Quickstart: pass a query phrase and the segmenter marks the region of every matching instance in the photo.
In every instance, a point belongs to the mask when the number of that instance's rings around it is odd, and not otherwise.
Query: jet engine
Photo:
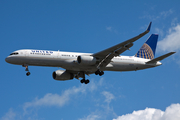
[[[74,78],[74,74],[68,72],[63,70],[56,70],[58,71],[54,71],[52,75],[55,80],[66,81],[64,80],[69,80]]]
[[[92,65],[96,64],[97,59],[95,57],[91,56],[78,56],[77,58],[77,62],[82,65]]]

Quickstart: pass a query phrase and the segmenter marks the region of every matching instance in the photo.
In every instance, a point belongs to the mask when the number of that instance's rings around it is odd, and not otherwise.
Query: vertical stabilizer
[[[147,59],[154,59],[156,47],[158,38],[158,35],[156,34],[152,34],[148,39],[143,45],[140,49],[136,54],[135,57],[137,57]]]

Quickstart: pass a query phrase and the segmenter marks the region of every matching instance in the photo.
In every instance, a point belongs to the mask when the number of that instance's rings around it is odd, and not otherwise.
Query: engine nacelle
[[[77,58],[77,62],[82,65],[92,65],[96,64],[96,60],[97,61],[95,57],[91,56],[78,56]]]
[[[74,74],[68,72],[63,70],[56,70],[58,71],[54,71],[52,75],[55,80],[65,81],[66,80],[70,80],[74,78]]]

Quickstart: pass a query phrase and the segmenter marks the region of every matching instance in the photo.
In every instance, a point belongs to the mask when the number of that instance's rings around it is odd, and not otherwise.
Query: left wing
[[[171,52],[169,53],[168,53],[159,57],[154,59],[147,62],[146,63],[148,64],[155,63],[164,59],[175,53],[176,52]]]
[[[119,54],[120,54],[127,50],[131,47],[133,46],[133,42],[134,42],[148,33],[150,30],[152,22],[151,21],[147,29],[147,30],[140,34],[135,37],[132,38],[128,40],[118,44],[109,48],[94,54],[92,56],[96,57],[99,61],[99,63],[97,67],[99,69],[104,67],[108,64],[110,63],[111,59],[115,56],[119,56]]]

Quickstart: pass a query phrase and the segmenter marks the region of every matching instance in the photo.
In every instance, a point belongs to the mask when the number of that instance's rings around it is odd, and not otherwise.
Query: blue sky
[[[180,21],[179,6],[180,2],[177,0],[164,0],[140,1],[142,0],[132,1],[128,0],[124,1],[109,1],[105,0],[101,1],[59,1],[53,0],[49,1],[43,0],[26,0],[18,0],[14,1],[0,0],[0,25],[1,55],[0,70],[1,74],[0,87],[0,120],[47,120],[51,119],[56,120],[128,120],[154,120],[167,119],[180,120],[180,76],[179,72],[180,68]],[[144,31],[151,20],[152,22],[151,32],[146,35],[134,44],[130,51],[123,52],[123,55],[135,55],[138,50],[150,35],[155,33],[159,35],[159,40],[157,48],[156,57],[171,51],[176,51],[176,54],[162,61],[163,65],[155,68],[134,72],[105,72],[105,75],[101,77],[93,75],[87,77],[91,82],[87,85],[82,84],[76,79],[62,82],[53,80],[52,76],[52,72],[62,68],[44,67],[40,67],[30,66],[31,75],[27,77],[22,66],[12,65],[5,62],[5,58],[12,52],[19,49],[31,49],[54,50],[66,51],[85,52],[95,53],[135,36]]]

